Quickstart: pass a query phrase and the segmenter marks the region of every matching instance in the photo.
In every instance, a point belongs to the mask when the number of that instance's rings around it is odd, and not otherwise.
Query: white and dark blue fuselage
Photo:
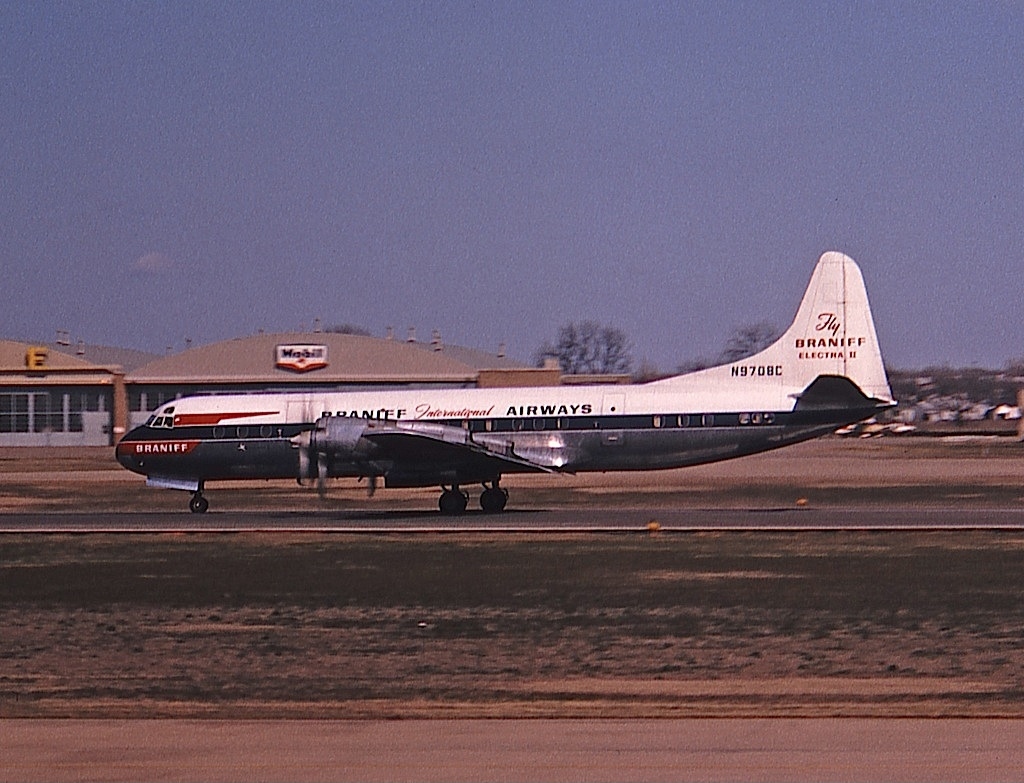
[[[481,506],[492,511],[503,509],[507,495],[498,485],[502,474],[522,472],[573,472],[665,469],[711,462],[761,452],[812,438],[871,416],[893,405],[859,268],[847,256],[828,252],[819,262],[793,325],[771,347],[743,361],[645,384],[483,389],[235,394],[182,398],[161,406],[145,424],[130,431],[115,449],[124,467],[146,475],[152,484],[192,491],[194,511],[206,510],[203,483],[222,479],[364,477],[388,487],[442,486],[441,509],[455,513],[466,508],[462,485],[484,484]]]

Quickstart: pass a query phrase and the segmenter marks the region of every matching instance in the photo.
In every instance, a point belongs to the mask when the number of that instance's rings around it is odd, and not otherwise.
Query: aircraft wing
[[[542,455],[524,456],[516,453],[512,439],[496,433],[478,433],[475,437],[462,428],[439,424],[418,422],[398,422],[382,427],[378,425],[364,431],[362,437],[377,446],[381,454],[402,463],[449,464],[471,464],[484,461],[492,465],[497,464],[498,470],[514,468],[548,473],[569,472],[560,469],[557,464],[546,464]]]

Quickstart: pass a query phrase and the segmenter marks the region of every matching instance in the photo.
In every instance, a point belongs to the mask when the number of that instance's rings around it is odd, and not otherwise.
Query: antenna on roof
[[[76,355],[80,356],[84,356],[86,351],[85,352],[85,347],[84,340],[79,339],[77,344],[76,351]]]
[[[431,346],[435,352],[441,352],[443,349],[443,344],[441,338],[441,332],[437,329],[432,330]]]
[[[497,356],[499,358],[505,358],[506,354],[506,346],[505,342],[500,342],[498,347]]]
[[[386,329],[386,334],[385,339],[390,341],[394,339],[394,330],[392,326],[388,326]]]
[[[70,346],[70,332],[67,330],[58,329],[57,331],[56,344],[64,346]]]
[[[416,330],[414,326],[410,326],[408,330],[407,342],[412,343],[416,343]]]
[[[322,333],[321,319],[319,317],[315,317],[313,322],[314,326],[313,327],[313,333]]]

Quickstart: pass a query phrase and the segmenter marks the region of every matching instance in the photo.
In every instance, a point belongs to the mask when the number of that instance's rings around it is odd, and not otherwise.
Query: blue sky
[[[353,322],[376,334],[441,331],[445,341],[528,358],[567,321],[591,319],[623,329],[632,340],[634,357],[664,370],[719,353],[734,328],[759,321],[788,325],[819,253],[836,248],[856,258],[865,274],[886,361],[901,369],[938,364],[997,367],[1024,354],[1024,6],[1017,3],[291,3],[5,3],[0,4],[0,271],[0,338],[50,341],[60,328],[87,342],[161,351],[256,333]]]

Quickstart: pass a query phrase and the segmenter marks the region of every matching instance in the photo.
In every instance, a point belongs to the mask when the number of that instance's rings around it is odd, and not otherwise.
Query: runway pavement
[[[391,511],[376,509],[321,512],[212,512],[202,515],[179,512],[12,513],[0,514],[0,533],[118,533],[213,532],[408,533],[419,532],[486,533],[515,532],[648,533],[653,528],[666,533],[715,530],[863,530],[1024,529],[1024,506],[1012,508],[835,508],[671,509],[666,508],[604,509],[599,508],[510,511],[496,516],[473,511],[453,518],[436,512]]]
[[[736,781],[1002,781],[1021,780],[1024,767],[1024,722],[1013,720],[730,719],[726,720],[441,720],[397,721],[314,721],[76,720],[60,721],[0,720],[0,779],[7,781],[149,780],[260,781]]]

